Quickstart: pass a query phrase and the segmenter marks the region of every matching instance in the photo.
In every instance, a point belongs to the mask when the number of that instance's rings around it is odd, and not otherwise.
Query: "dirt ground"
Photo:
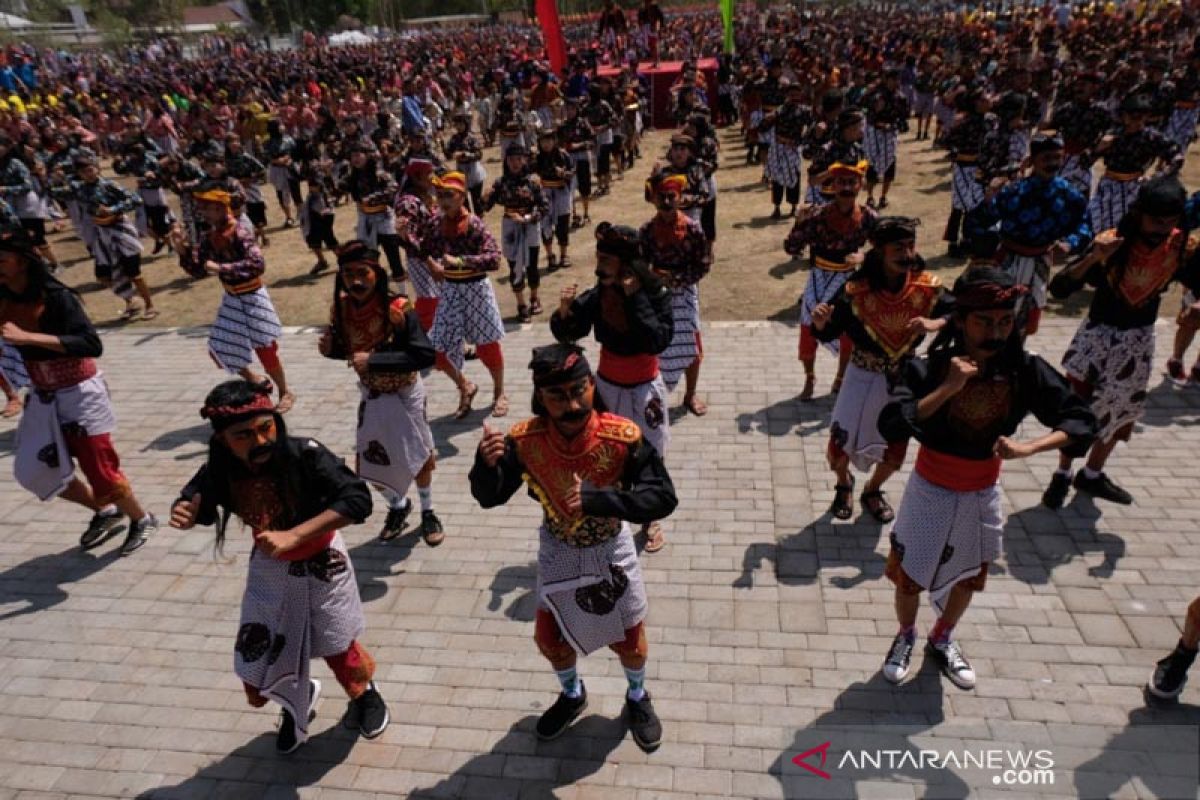
[[[731,128],[721,131],[722,163],[718,173],[718,233],[713,270],[701,285],[702,313],[705,320],[794,320],[808,265],[792,260],[781,248],[792,221],[770,219],[769,191],[761,182],[761,167],[747,165],[739,131]],[[94,281],[91,262],[82,245],[68,227],[50,239],[65,267],[63,281],[83,292],[88,309],[98,325],[193,326],[212,322],[221,291],[216,279],[193,280],[180,269],[174,256],[165,253],[144,259],[144,271],[162,315],[153,322],[120,323],[116,320],[124,304]],[[913,142],[911,133],[904,136],[899,149],[897,181],[891,192],[889,213],[918,217],[923,221],[917,245],[931,266],[948,282],[961,270],[964,262],[946,257],[941,235],[949,209],[949,168],[942,151],[932,149],[928,142]],[[310,325],[326,323],[333,280],[332,271],[312,279],[306,274],[315,261],[304,244],[299,229],[281,230],[282,213],[271,197],[268,201],[270,247],[265,250],[267,265],[266,284],[285,325]],[[614,180],[611,194],[592,203],[592,226],[572,232],[572,268],[543,277],[541,294],[548,313],[556,304],[560,288],[574,281],[585,287],[593,281],[594,253],[592,230],[602,220],[639,226],[653,214],[643,197],[643,185],[655,158],[663,157],[670,132],[658,131],[648,134],[642,145],[643,157],[622,180]],[[353,237],[355,213],[351,205],[338,208],[336,233],[342,241]],[[502,269],[497,294],[506,320],[515,316],[515,302]],[[1183,172],[1185,186],[1200,187],[1200,159],[1191,158]],[[496,148],[486,154],[488,172],[493,177],[501,171]],[[1077,314],[1087,298],[1076,297],[1066,309],[1053,306],[1049,310]],[[499,236],[499,210],[487,215],[490,228]],[[1171,315],[1178,306],[1167,301],[1163,312]]]

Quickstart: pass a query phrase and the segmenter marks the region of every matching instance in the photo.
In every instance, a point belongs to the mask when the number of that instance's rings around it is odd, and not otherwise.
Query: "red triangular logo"
[[[815,754],[819,754],[820,758],[820,767],[824,767],[831,744],[832,742],[828,741],[793,757],[792,762],[796,765],[805,769],[822,778],[827,780],[831,779],[831,775],[823,770],[806,762],[807,758]]]

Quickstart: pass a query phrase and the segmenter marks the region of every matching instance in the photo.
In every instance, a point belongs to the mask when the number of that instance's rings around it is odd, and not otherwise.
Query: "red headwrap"
[[[256,392],[252,401],[238,406],[204,406],[200,411],[200,416],[212,424],[214,431],[220,432],[232,425],[263,414],[274,412],[275,404],[271,397],[269,390],[264,387],[256,387]]]

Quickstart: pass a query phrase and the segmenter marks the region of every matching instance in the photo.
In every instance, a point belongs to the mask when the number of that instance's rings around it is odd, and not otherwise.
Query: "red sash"
[[[602,347],[597,373],[603,378],[611,383],[626,387],[639,385],[653,380],[659,374],[659,363],[657,355],[641,354],[629,356],[617,354]]]
[[[980,491],[995,485],[1000,475],[1002,459],[997,456],[983,460],[966,459],[937,451],[923,445],[918,450],[915,466],[916,473],[929,482],[946,489],[962,492]]]

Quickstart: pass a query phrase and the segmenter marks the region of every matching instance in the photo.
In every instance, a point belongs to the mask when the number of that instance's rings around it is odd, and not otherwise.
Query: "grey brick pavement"
[[[1052,793],[1129,797],[1194,795],[1198,688],[1190,687],[1177,708],[1146,710],[1140,690],[1155,660],[1173,645],[1200,566],[1199,515],[1200,395],[1156,385],[1142,430],[1116,457],[1111,473],[1138,497],[1129,509],[1075,499],[1058,514],[1035,507],[1054,458],[1005,465],[1006,554],[959,631],[980,676],[977,691],[961,692],[926,667],[897,690],[876,674],[893,630],[890,586],[882,576],[887,537],[866,522],[833,525],[826,514],[831,482],[823,463],[829,399],[798,406],[794,330],[773,323],[714,325],[707,333],[703,383],[712,413],[677,425],[669,464],[682,497],[665,552],[643,559],[651,599],[649,685],[667,727],[663,749],[647,757],[622,732],[622,671],[607,653],[581,662],[593,700],[586,718],[554,744],[537,744],[532,723],[556,693],[556,682],[531,642],[537,507],[523,496],[501,511],[481,512],[467,495],[465,478],[483,414],[452,422],[453,391],[442,376],[431,377],[430,411],[442,459],[435,479],[436,505],[448,526],[448,542],[432,551],[410,536],[390,546],[372,541],[378,521],[347,531],[368,614],[366,641],[378,658],[380,685],[392,708],[393,724],[376,742],[358,742],[338,725],[343,699],[327,692],[310,745],[290,759],[273,754],[273,714],[247,707],[230,661],[249,538],[233,534],[228,565],[211,559],[211,531],[164,532],[133,559],[116,559],[111,545],[83,555],[74,546],[86,516],[65,503],[39,504],[6,479],[0,495],[0,798],[104,796],[365,798],[425,795],[500,798],[649,798],[862,796],[877,797],[962,796],[964,783],[910,770],[826,782],[791,764],[791,756],[832,737],[836,749],[869,742],[963,748],[1005,743],[1053,748],[1058,769]],[[138,492],[161,514],[203,457],[206,431],[195,411],[205,391],[221,378],[204,355],[203,331],[106,332],[104,363],[121,421],[117,442]],[[282,353],[301,398],[288,424],[345,454],[351,441],[356,390],[346,368],[317,357],[313,331],[287,335]],[[512,333],[506,342],[514,411],[528,408],[528,349],[548,338],[544,326]],[[1074,326],[1058,319],[1045,325],[1037,344],[1057,358]],[[1077,786],[1073,769],[1083,762],[1115,775]],[[0,475],[11,470],[12,426],[0,434]],[[1154,724],[1193,725],[1176,736],[1153,738]],[[881,724],[909,726],[889,741]],[[822,355],[822,387],[833,365]]]

